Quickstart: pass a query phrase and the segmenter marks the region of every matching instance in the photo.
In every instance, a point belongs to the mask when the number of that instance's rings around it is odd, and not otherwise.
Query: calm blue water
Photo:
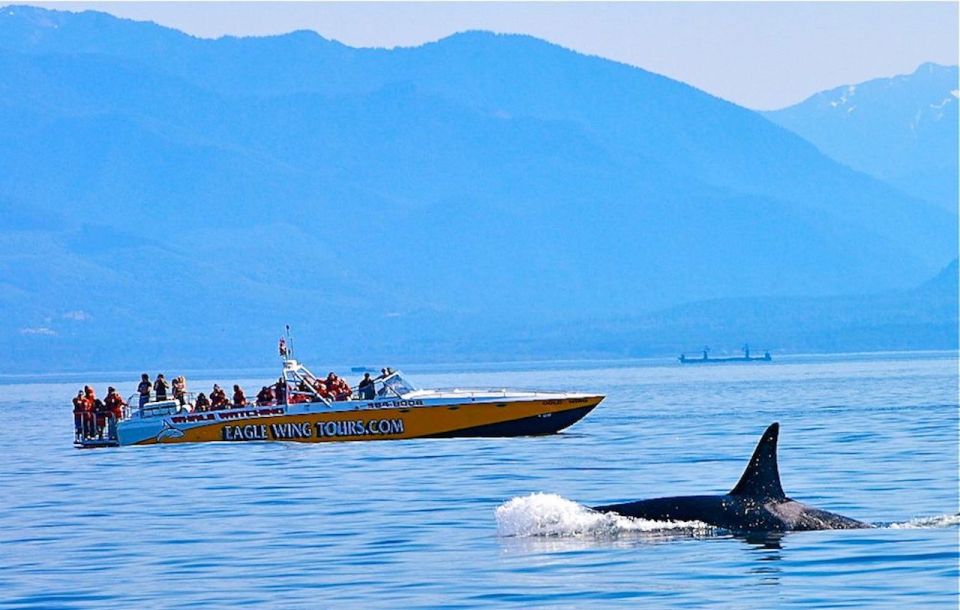
[[[515,386],[600,391],[609,395],[600,408],[565,434],[546,438],[437,440],[319,445],[275,444],[211,444],[81,451],[73,449],[69,401],[77,383],[0,384],[0,415],[4,420],[0,466],[0,600],[2,607],[348,607],[367,608],[590,607],[760,608],[783,607],[958,607],[958,393],[955,354],[786,359],[767,365],[678,366],[673,364],[549,366],[477,373],[420,371],[416,378],[425,386]],[[777,542],[747,541],[707,530],[651,530],[648,523],[596,523],[578,506],[670,494],[726,492],[736,482],[766,424],[781,421],[780,467],[785,490],[797,500],[887,527],[872,530],[790,533]],[[191,389],[206,390],[213,382],[192,380]],[[267,380],[242,380],[249,392]]]

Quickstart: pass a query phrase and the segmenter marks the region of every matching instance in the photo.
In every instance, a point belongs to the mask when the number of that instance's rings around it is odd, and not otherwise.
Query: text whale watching
[[[89,385],[74,398],[75,446],[85,448],[168,443],[218,441],[285,441],[312,442],[459,437],[504,437],[554,434],[581,420],[605,398],[600,394],[570,392],[498,389],[418,389],[401,372],[385,368],[375,377],[366,372],[354,391],[347,382],[332,372],[322,379],[294,358],[288,340],[280,339],[279,350],[283,364],[282,373],[273,385],[263,386],[253,401],[248,401],[242,388],[234,384],[232,400],[218,384],[209,395],[188,392],[184,377],[175,378],[171,386],[161,374],[152,383],[145,373],[136,392],[126,400],[111,386],[105,399],[99,400]]]

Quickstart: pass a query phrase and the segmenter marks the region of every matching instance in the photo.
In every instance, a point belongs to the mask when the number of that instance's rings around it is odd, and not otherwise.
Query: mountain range
[[[170,29],[93,12],[76,13],[17,6],[0,9],[0,228],[0,338],[14,349],[0,357],[0,369],[83,368],[161,362],[226,366],[258,363],[270,357],[278,328],[289,321],[323,358],[464,357],[490,341],[506,356],[529,327],[565,327],[581,320],[635,320],[638,313],[673,309],[691,302],[743,297],[824,299],[908,290],[939,272],[956,254],[956,211],[944,209],[833,159],[803,138],[754,112],[659,75],[527,37],[468,32],[415,48],[358,50],[305,31],[265,38],[198,39]],[[553,354],[577,355],[579,343],[569,339]],[[445,346],[444,352],[422,353],[427,345]]]
[[[883,180],[911,195],[940,205],[947,210],[956,213],[958,205],[958,108],[959,99],[958,67],[924,63],[914,73],[847,85],[818,93],[793,106],[764,114],[769,119],[808,140],[829,156],[853,168]]]

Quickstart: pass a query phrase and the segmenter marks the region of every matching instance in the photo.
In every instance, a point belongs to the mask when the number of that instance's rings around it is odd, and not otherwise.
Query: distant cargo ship
[[[772,357],[769,351],[765,351],[763,356],[751,356],[749,345],[743,346],[743,356],[735,357],[710,358],[708,354],[710,348],[704,348],[701,358],[687,358],[685,354],[681,354],[678,359],[681,364],[705,364],[732,362],[768,362],[772,361]]]

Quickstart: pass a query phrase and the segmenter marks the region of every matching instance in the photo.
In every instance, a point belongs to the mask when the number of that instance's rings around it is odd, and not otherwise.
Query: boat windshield
[[[398,371],[391,373],[391,374],[382,380],[382,385],[377,394],[380,397],[395,395],[401,397],[418,389],[411,383]]]

